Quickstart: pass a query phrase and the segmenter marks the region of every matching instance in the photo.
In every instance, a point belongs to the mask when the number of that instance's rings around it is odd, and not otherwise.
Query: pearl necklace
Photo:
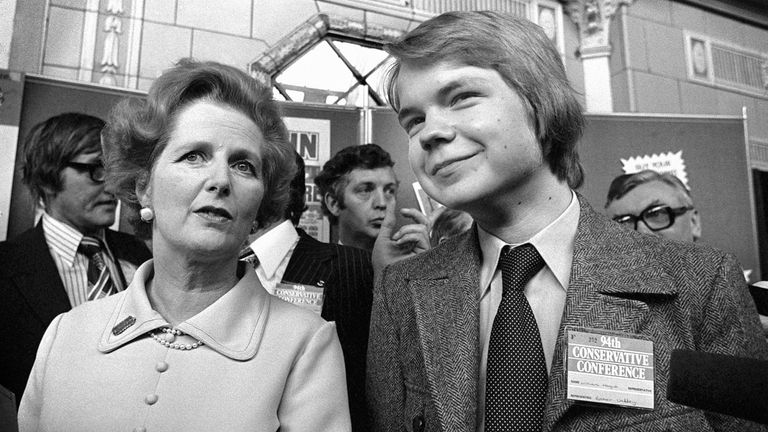
[[[181,350],[191,350],[203,345],[205,343],[200,340],[192,344],[187,344],[175,343],[176,336],[186,335],[179,330],[174,328],[164,327],[160,329],[163,334],[159,335],[153,331],[150,332],[150,336],[159,343],[169,348]]]

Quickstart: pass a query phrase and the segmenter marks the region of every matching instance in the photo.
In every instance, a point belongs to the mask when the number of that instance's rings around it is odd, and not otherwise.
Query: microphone
[[[673,402],[705,410],[728,415],[768,425],[768,361],[686,350],[672,350],[670,362],[670,375],[667,390],[667,399]]]

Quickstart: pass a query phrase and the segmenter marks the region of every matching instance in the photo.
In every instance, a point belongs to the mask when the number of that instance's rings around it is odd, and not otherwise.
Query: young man
[[[494,12],[446,13],[425,22],[386,49],[397,59],[389,80],[389,97],[409,137],[410,163],[425,192],[448,207],[468,212],[476,222],[472,229],[427,252],[386,267],[375,285],[368,356],[367,391],[373,430],[486,431],[537,430],[745,430],[756,425],[676,405],[665,400],[671,349],[679,348],[765,358],[768,348],[760,332],[756,315],[742,316],[740,305],[751,303],[738,265],[733,257],[708,248],[673,243],[625,230],[593,210],[573,189],[581,185],[582,173],[575,147],[584,122],[574,91],[569,86],[559,54],[541,29],[529,21]],[[621,342],[644,360],[630,372],[645,377],[642,390],[627,390],[625,380],[599,374],[599,363],[579,363],[595,373],[583,373],[590,384],[624,385],[622,392],[601,392],[597,405],[579,405],[595,392],[578,388],[572,356],[586,352],[618,351]],[[577,342],[587,346],[603,340],[612,346],[578,350]],[[647,409],[624,408],[635,403]]]
[[[246,252],[244,258],[255,256],[258,260],[255,270],[264,288],[272,294],[285,298],[283,292],[294,293],[294,289],[310,291],[322,290],[320,314],[325,320],[336,322],[337,331],[344,355],[352,428],[356,432],[366,431],[365,376],[366,353],[372,296],[373,276],[370,253],[357,248],[320,242],[297,226],[305,209],[305,171],[303,159],[296,153],[298,171],[291,184],[291,199],[283,220],[261,230]]]
[[[322,207],[325,214],[329,216],[332,224],[338,224],[338,237],[341,244],[371,251],[378,235],[388,207],[395,207],[398,184],[393,168],[394,163],[389,154],[376,144],[368,144],[359,146],[351,146],[341,150],[325,163],[321,172],[316,176],[315,181],[323,198]]]
[[[114,221],[117,200],[111,192],[105,189],[105,173],[101,158],[100,132],[104,125],[102,120],[88,115],[69,113],[53,117],[33,127],[26,140],[24,151],[23,179],[35,198],[43,201],[45,212],[37,226],[0,245],[0,343],[4,348],[0,353],[0,383],[14,392],[19,403],[35,358],[36,351],[44,332],[54,317],[86,301],[96,299],[126,289],[137,267],[151,256],[145,245],[132,236],[107,229]]]
[[[675,175],[668,173],[660,173],[650,170],[646,170],[635,173],[620,175],[611,182],[605,207],[607,216],[626,227],[643,233],[657,235],[672,240],[692,242],[697,241],[701,235],[701,227],[698,210],[694,206],[689,190]]]

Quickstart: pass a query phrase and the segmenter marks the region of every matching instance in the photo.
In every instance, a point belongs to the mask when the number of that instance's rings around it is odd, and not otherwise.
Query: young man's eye
[[[403,128],[407,133],[411,134],[414,132],[414,128],[415,128],[420,125],[424,122],[424,118],[422,117],[415,117],[411,119],[410,119],[403,124]]]
[[[473,92],[461,92],[456,95],[452,98],[450,103],[452,106],[460,103],[464,101],[472,98],[476,96],[477,96],[477,94]]]

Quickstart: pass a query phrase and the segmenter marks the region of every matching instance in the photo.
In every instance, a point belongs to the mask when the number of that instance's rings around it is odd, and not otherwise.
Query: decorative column
[[[579,29],[580,39],[580,46],[579,50],[584,72],[586,107],[587,112],[612,112],[613,109],[609,60],[611,49],[608,39],[611,19],[621,5],[630,5],[634,0],[568,0],[564,9]]]
[[[109,0],[107,6],[107,14],[104,24],[103,31],[107,33],[104,40],[103,53],[100,63],[100,71],[102,75],[99,81],[100,84],[115,86],[117,84],[116,79],[116,75],[119,68],[119,37],[122,32],[122,27],[121,14],[124,12],[123,7],[122,0]]]

